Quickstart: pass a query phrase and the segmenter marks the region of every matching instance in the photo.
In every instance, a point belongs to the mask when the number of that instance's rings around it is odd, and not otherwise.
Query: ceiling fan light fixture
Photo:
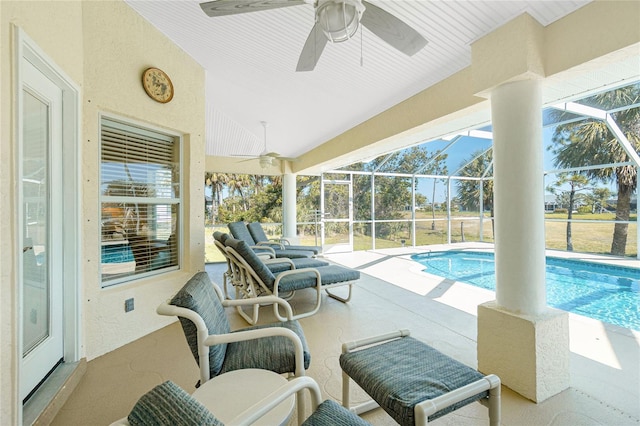
[[[262,169],[265,169],[270,167],[273,163],[273,159],[274,158],[270,157],[263,156],[259,158],[259,163]]]
[[[365,8],[360,1],[352,0],[327,0],[318,6],[316,12],[316,19],[322,29],[328,40],[334,43],[346,41],[352,37],[358,29],[360,18]]]

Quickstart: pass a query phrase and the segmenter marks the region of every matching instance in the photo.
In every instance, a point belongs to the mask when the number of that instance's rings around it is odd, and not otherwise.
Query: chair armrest
[[[397,331],[371,337],[343,343],[342,348],[342,353],[346,353],[354,350],[360,347],[366,346],[387,341],[410,335],[410,331],[406,329],[402,329]]]
[[[189,309],[170,304],[166,300],[157,307],[156,311],[159,315],[170,316],[176,316],[183,317],[188,319],[194,323],[198,330],[202,329],[207,330],[207,326],[201,316],[195,312]]]
[[[257,245],[260,246],[274,246],[282,250],[285,247],[281,243],[273,241],[260,241],[262,242],[257,242]]]
[[[290,241],[286,239],[282,238],[281,237],[280,241],[282,244],[286,246],[287,245],[291,245]]]
[[[282,276],[283,277],[289,275],[297,274],[307,272],[314,272],[318,278],[319,280],[321,277],[320,273],[317,268],[313,268],[309,267],[307,268],[303,268],[287,271],[280,272],[276,277],[276,282],[278,282]],[[278,258],[281,259],[283,258]]]
[[[230,333],[218,335],[211,335],[202,341],[204,345],[209,346],[224,343],[228,343],[251,340],[266,337],[282,336],[291,340],[294,346],[295,352],[295,376],[304,376],[304,360],[302,343],[300,337],[293,331],[287,328],[278,326],[265,328],[246,330],[241,330]]]
[[[292,379],[286,384],[280,387],[238,415],[227,424],[230,426],[253,424],[283,401],[301,390],[305,389],[309,389],[312,405],[312,412],[316,410],[321,401],[321,391],[316,381],[307,376],[303,376]]]
[[[296,269],[280,272],[276,277],[274,284],[274,294],[277,295],[277,291],[278,289],[279,283],[283,277],[290,275],[298,274],[307,272],[311,272],[315,273],[316,277],[316,286],[319,292],[322,285],[321,276],[320,272],[315,268],[302,268],[300,269]]]
[[[266,265],[273,264],[278,264],[287,263],[289,266],[291,270],[296,269],[295,266],[294,262],[289,258],[270,258],[272,259],[263,260],[263,261]]]
[[[289,245],[291,245],[290,241],[284,238],[275,238],[269,240],[275,242],[284,246]]]
[[[293,319],[293,314],[291,306],[286,300],[281,298],[274,295],[267,295],[258,297],[242,299],[228,299],[222,300],[223,306],[228,307],[245,306],[243,305],[252,306],[258,304],[277,304],[285,310],[285,316],[288,321]]]
[[[271,247],[266,245],[262,245],[258,243],[259,245],[250,246],[250,248],[257,252],[258,252],[262,251],[267,252],[273,255],[272,257],[274,258],[276,257],[275,250]]]
[[[192,321],[197,331],[197,338],[198,342],[204,341],[208,335],[208,329],[204,321],[200,315],[189,309],[169,304],[167,300],[160,304],[156,310],[157,314],[168,316],[176,316],[185,318]],[[204,351],[201,350],[201,345],[198,345],[198,359],[200,374],[200,379],[201,383],[205,383],[210,377],[209,365],[208,350]]]

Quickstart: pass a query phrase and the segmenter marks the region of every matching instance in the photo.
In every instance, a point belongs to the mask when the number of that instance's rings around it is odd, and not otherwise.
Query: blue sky
[[[472,154],[479,151],[483,151],[491,146],[492,141],[488,139],[466,136],[461,138],[446,151],[448,155],[446,162],[449,173],[456,171],[464,161],[469,160]],[[554,128],[552,126],[543,128],[543,166],[545,171],[554,170],[552,153],[546,148],[552,144],[552,139]],[[424,195],[431,201],[433,190],[433,179],[420,179],[418,186],[418,191]],[[428,142],[424,145],[430,154],[443,149],[451,142],[446,140],[436,140]],[[441,182],[437,182],[436,189],[435,201],[439,203],[446,201],[445,196],[446,192],[445,183]],[[547,175],[545,178],[545,188],[555,181],[555,175]],[[608,186],[614,193],[616,190],[616,186],[614,181]],[[211,191],[208,186],[205,190],[205,195],[211,196]],[[481,130],[489,131],[492,129],[488,126]],[[455,195],[455,182],[452,186]],[[549,195],[549,191],[545,191],[545,195]],[[596,186],[606,186],[600,183]]]

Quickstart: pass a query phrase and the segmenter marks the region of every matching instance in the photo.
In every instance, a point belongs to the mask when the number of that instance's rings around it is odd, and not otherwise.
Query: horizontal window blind
[[[100,184],[102,219],[101,246],[103,286],[130,280],[138,275],[178,268],[179,260],[177,233],[180,205],[179,138],[119,121],[103,118],[101,122],[101,159]]]

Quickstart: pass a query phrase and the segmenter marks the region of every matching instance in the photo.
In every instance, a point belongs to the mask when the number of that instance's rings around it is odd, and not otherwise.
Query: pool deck
[[[430,310],[429,320],[434,321],[452,333],[472,340],[474,350],[477,337],[477,322],[468,316],[477,317],[477,305],[495,299],[494,292],[463,283],[453,281],[423,272],[424,267],[410,259],[411,255],[428,251],[457,250],[493,251],[493,245],[484,243],[460,243],[452,245],[433,245],[426,247],[410,247],[327,254],[327,258],[336,263],[353,268],[394,285],[400,290],[412,292],[416,295],[407,309],[415,311]],[[570,364],[571,388],[592,396],[603,403],[629,414],[636,419],[640,419],[640,333],[578,315],[569,313],[570,335]],[[640,268],[640,260],[547,250],[547,255]],[[396,300],[407,300],[406,295]]]

